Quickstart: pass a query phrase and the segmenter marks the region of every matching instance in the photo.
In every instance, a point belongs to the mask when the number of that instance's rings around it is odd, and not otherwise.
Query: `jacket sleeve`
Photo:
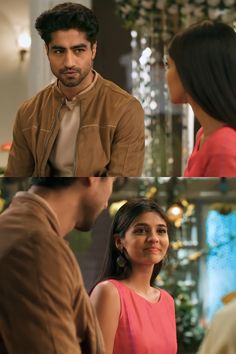
[[[47,241],[38,243],[38,234],[33,243],[29,239],[20,244],[6,256],[5,260],[1,262],[0,309],[1,334],[8,352],[12,354],[24,354],[28,353],[41,354],[104,354],[103,343],[93,310],[84,286],[80,271],[71,251],[63,246],[58,245],[55,239],[55,246]]]
[[[144,112],[140,103],[134,98],[127,104],[121,108],[121,117],[118,123],[112,144],[111,151],[111,160],[108,166],[108,176],[139,176],[142,174],[144,158]]]
[[[13,140],[8,159],[7,167],[5,172],[5,176],[10,177],[28,177],[32,176],[34,169],[34,159],[29,147],[28,143],[25,138],[21,124],[21,108],[18,112],[14,125],[13,132]]]

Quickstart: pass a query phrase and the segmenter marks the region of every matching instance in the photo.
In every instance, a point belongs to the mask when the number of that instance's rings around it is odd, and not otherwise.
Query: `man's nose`
[[[75,64],[74,60],[74,56],[73,52],[69,51],[65,53],[64,62],[65,67],[70,68],[74,66]]]

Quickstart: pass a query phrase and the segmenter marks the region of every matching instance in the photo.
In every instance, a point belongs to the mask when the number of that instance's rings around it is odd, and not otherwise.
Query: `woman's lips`
[[[152,253],[157,253],[161,252],[161,249],[157,247],[147,247],[149,248],[145,248],[144,250],[149,252]]]

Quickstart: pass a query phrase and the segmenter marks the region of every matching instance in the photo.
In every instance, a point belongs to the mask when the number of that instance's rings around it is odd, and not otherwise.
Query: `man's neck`
[[[65,237],[75,226],[75,222],[73,212],[67,213],[65,211],[66,209],[70,210],[74,210],[74,203],[76,203],[75,198],[73,198],[73,194],[69,188],[65,191],[61,190],[61,191],[48,190],[50,189],[38,186],[31,186],[29,192],[37,195],[44,199],[45,201],[53,211],[56,215],[59,222],[59,232],[61,237]]]

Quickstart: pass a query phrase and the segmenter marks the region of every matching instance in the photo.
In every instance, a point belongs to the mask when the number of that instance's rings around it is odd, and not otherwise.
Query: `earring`
[[[121,268],[124,268],[126,264],[126,260],[122,253],[123,253],[123,251],[119,251],[121,252],[119,256],[117,257],[116,261],[117,265]]]

